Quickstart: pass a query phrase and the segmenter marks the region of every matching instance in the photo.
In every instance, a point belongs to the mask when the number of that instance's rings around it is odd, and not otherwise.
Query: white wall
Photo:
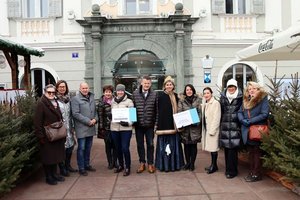
[[[283,30],[282,29],[282,21],[281,4],[281,0],[265,0],[265,31],[270,32],[268,31],[272,31],[275,29]]]
[[[7,0],[0,0],[0,24],[1,26],[0,31],[0,35],[3,36],[9,36],[9,22],[7,16]]]

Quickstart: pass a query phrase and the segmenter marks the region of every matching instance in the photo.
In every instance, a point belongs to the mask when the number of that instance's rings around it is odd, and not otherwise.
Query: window
[[[49,4],[48,0],[25,0],[24,3],[24,13],[23,17],[28,18],[39,18],[48,17]]]
[[[226,14],[245,14],[246,12],[246,0],[226,0]]]
[[[7,0],[8,16],[8,18],[38,18],[57,17],[61,17],[62,15],[62,0]]]
[[[134,15],[145,14],[149,14],[151,11],[150,1],[152,0],[125,0],[125,14],[128,15]]]
[[[255,73],[250,66],[243,64],[234,64],[226,70],[223,76],[222,83],[224,89],[228,80],[234,78],[238,83],[238,87],[242,89],[246,86],[247,82],[252,81],[257,81],[257,79]]]
[[[212,14],[264,14],[265,12],[265,0],[211,0],[212,2]]]

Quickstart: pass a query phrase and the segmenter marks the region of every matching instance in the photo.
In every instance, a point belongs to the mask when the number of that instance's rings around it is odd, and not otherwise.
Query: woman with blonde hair
[[[251,182],[260,181],[262,178],[262,166],[261,159],[262,153],[260,149],[261,142],[259,141],[250,140],[248,136],[249,130],[250,125],[263,125],[267,124],[270,108],[269,110],[269,106],[267,94],[264,90],[262,86],[255,82],[248,82],[247,86],[245,89],[243,99],[243,104],[240,109],[238,113],[238,118],[241,124],[242,132],[242,137],[244,144],[246,144],[248,148],[249,154],[250,170],[248,176],[244,177],[246,182]]]
[[[163,84],[164,91],[158,94],[158,124],[156,129],[157,139],[155,166],[158,170],[167,172],[170,171],[174,171],[179,170],[183,167],[184,163],[183,158],[183,153],[180,141],[180,137],[174,122],[173,118],[173,114],[177,113],[178,109],[177,104],[178,106],[178,98],[176,93],[174,92],[175,86],[174,80],[169,76],[167,76]]]

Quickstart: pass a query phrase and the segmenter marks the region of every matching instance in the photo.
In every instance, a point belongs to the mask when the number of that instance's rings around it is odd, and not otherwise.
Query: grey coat
[[[80,92],[77,95],[71,99],[71,109],[75,127],[76,138],[82,138],[86,137],[93,136],[96,134],[96,130],[95,126],[89,126],[90,120],[95,119],[96,119],[98,123],[98,117],[97,115],[95,102],[94,98],[94,94],[90,93],[89,94],[89,98],[84,97]]]

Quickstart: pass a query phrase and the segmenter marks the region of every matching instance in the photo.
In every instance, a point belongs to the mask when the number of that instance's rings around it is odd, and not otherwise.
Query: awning
[[[276,34],[272,37],[263,40],[248,47],[237,52],[236,57],[242,61],[261,61],[284,60],[300,60],[300,24],[291,27],[286,30]]]
[[[9,51],[9,52],[13,51],[19,55],[32,55],[41,57],[44,56],[44,50],[36,48],[26,46],[26,45],[18,43],[12,41],[7,39],[0,36],[0,50],[5,51]]]

